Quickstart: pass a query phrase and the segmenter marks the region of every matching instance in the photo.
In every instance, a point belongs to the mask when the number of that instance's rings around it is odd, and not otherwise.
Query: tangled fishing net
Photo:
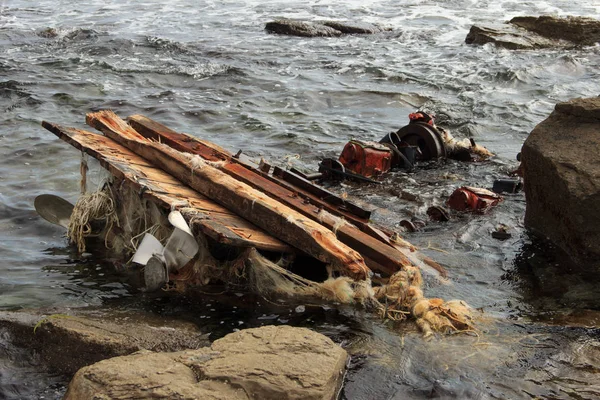
[[[346,304],[359,304],[388,321],[402,321],[412,317],[425,336],[432,336],[435,332],[446,333],[470,332],[477,333],[471,308],[460,300],[445,301],[438,298],[427,299],[422,290],[423,283],[420,270],[413,266],[406,266],[377,287],[369,280],[357,280],[344,276],[334,277],[331,270],[329,278],[322,282],[313,281],[289,271],[286,267],[291,261],[283,258],[278,261],[269,260],[253,248],[243,249],[234,257],[224,260],[215,258],[211,252],[211,246],[202,232],[193,232],[200,249],[192,261],[176,271],[170,271],[169,282],[164,290],[183,291],[193,287],[205,286],[212,282],[221,282],[232,285],[241,285],[264,297],[317,298],[330,302]],[[69,241],[77,245],[79,251],[84,251],[86,238],[94,234],[92,227],[94,221],[103,221],[103,229],[97,235],[105,240],[106,247],[122,257],[133,255],[144,233],[151,233],[163,244],[174,230],[167,218],[168,210],[161,209],[154,203],[145,199],[121,181],[115,180],[96,192],[83,194],[75,206],[68,230]],[[179,210],[186,215],[192,228],[196,218],[203,218],[203,214],[181,203]]]
[[[71,243],[76,244],[79,252],[84,252],[86,249],[86,238],[93,234],[92,223],[99,220],[104,220],[105,229],[110,232],[113,226],[118,223],[115,208],[115,204],[111,195],[104,190],[82,194],[75,205],[70,220],[68,228],[67,235]]]

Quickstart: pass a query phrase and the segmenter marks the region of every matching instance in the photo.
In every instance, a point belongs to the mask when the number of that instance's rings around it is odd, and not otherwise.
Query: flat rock
[[[71,375],[81,368],[107,358],[134,353],[143,349],[158,351],[177,351],[187,349],[196,349],[207,345],[210,341],[193,324],[175,320],[166,320],[152,316],[127,314],[115,315],[95,315],[81,311],[76,314],[67,315],[64,311],[47,313],[27,312],[0,312],[0,329],[9,335],[9,339],[14,345],[29,348],[38,352],[42,363],[53,371]]]
[[[288,19],[279,19],[267,23],[265,28],[268,32],[272,33],[295,36],[308,37],[333,37],[340,36],[344,34],[372,34],[384,31],[379,27],[373,24],[358,22],[324,21],[311,22]]]
[[[293,399],[311,400],[315,399],[335,399],[341,385],[347,359],[346,351],[321,334],[306,329],[286,326],[267,326],[232,333],[216,341],[209,347],[170,353],[138,352],[132,355],[113,358],[81,369],[74,377],[65,396],[65,400],[155,398],[198,399],[272,399],[276,400]]]
[[[576,45],[589,46],[600,42],[600,20],[584,17],[561,17],[549,16],[531,17],[525,16],[523,17],[515,17],[510,20],[510,24],[538,34],[549,39],[566,40]]]
[[[481,26],[473,25],[470,30],[465,40],[466,44],[483,45],[488,43],[492,43],[499,47],[511,50],[547,48],[563,46],[569,45],[565,42],[559,43],[558,41],[549,39],[537,34],[528,32],[523,29],[507,24],[498,24],[489,26]]]
[[[548,238],[566,251],[574,260],[582,265],[600,267],[600,184],[600,97],[595,98],[577,99],[555,105],[555,109],[549,117],[536,126],[523,145],[522,154],[522,166],[527,204],[525,219],[526,226]]]
[[[472,26],[465,40],[467,44],[481,45],[493,42],[496,46],[513,50],[524,49],[555,48],[569,48],[580,46],[594,45],[600,41],[600,21],[591,18],[579,17],[566,17],[544,16],[536,17],[525,16],[512,18],[508,23],[485,26]]]

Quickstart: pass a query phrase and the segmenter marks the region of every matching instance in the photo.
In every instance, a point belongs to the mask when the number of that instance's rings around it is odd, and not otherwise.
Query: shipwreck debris
[[[449,198],[447,202],[448,206],[453,209],[459,211],[475,211],[480,213],[484,213],[504,200],[500,195],[486,189],[464,186],[455,190]]]
[[[426,212],[429,217],[431,221],[445,222],[449,221],[451,218],[447,210],[444,208],[440,206],[430,206],[427,210]]]
[[[312,179],[345,179],[370,183],[381,183],[381,178],[390,171],[396,169],[403,169],[410,172],[416,167],[418,162],[424,162],[449,158],[461,161],[482,161],[494,156],[491,152],[470,138],[459,140],[453,137],[449,131],[436,125],[434,114],[422,111],[409,114],[409,124],[401,128],[397,131],[386,134],[379,142],[364,141],[356,139],[350,140],[344,147],[338,159],[326,158],[319,165],[319,175],[315,175]]]
[[[182,291],[216,281],[232,284],[245,284],[254,291],[265,296],[312,296],[333,302],[361,304],[388,319],[399,320],[415,314],[415,305],[424,300],[419,268],[434,268],[445,277],[446,271],[442,266],[420,253],[396,233],[370,223],[369,212],[313,184],[307,175],[271,167],[265,162],[258,168],[212,143],[174,131],[143,116],[131,116],[128,124],[109,111],[87,114],[86,122],[103,132],[105,136],[43,121],[43,126],[77,148],[98,160],[113,176],[98,191],[83,194],[75,205],[69,221],[69,238],[82,251],[91,232],[103,240],[108,249],[126,259],[130,258],[142,265],[147,290],[164,289]],[[435,306],[427,313],[418,312],[419,323],[426,333],[446,330],[447,324],[436,323],[432,318],[447,315],[454,306]],[[302,276],[304,269],[314,269],[323,268],[326,277],[322,282]],[[314,261],[303,267],[294,265],[296,260],[308,257]],[[99,230],[90,228],[93,221],[103,223]],[[463,326],[455,323],[451,331],[464,331]],[[395,283],[410,280],[411,284],[400,287]]]
[[[512,237],[512,235],[509,230],[511,229],[508,226],[504,224],[500,224],[496,229],[496,230],[491,233],[491,236],[495,239],[497,239],[503,241],[508,239]]]
[[[517,193],[521,191],[523,187],[523,183],[521,179],[517,178],[509,179],[511,178],[505,178],[503,179],[499,179],[495,180],[493,184],[492,191],[499,194],[504,193],[508,193],[513,194]]]
[[[72,204],[66,200],[54,195],[48,194],[43,194],[36,197],[34,201],[34,207],[39,215],[46,220],[56,225],[62,226],[66,229],[68,228],[70,219],[74,208],[73,204]]]

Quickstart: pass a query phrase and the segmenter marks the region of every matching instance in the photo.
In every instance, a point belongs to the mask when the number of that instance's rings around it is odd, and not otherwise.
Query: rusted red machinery
[[[494,206],[501,202],[504,199],[499,195],[486,189],[465,186],[455,190],[447,201],[448,206],[457,211],[474,211],[484,213]]]
[[[363,141],[354,139],[347,143],[338,159],[327,158],[321,162],[319,172],[326,178],[340,178],[379,183],[377,179],[393,168],[413,169],[416,161],[426,161],[434,159],[445,158],[447,154],[442,131],[435,126],[433,117],[423,111],[409,114],[409,124],[394,132],[388,134],[378,142]]]
[[[393,156],[392,151],[389,147],[376,142],[368,142],[356,140],[352,140],[345,145],[339,158],[339,160],[344,166],[348,170],[356,174],[369,178],[377,178],[391,169]]]

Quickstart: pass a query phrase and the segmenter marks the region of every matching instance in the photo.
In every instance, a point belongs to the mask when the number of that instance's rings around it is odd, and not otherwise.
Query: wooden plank
[[[131,150],[206,196],[254,223],[276,237],[318,259],[329,264],[344,274],[357,279],[364,279],[371,273],[360,253],[340,242],[333,232],[287,206],[242,182],[237,180],[215,168],[198,156],[183,153],[161,143],[151,142],[133,129],[111,111],[96,112],[86,115],[86,123],[103,132],[106,136]]]
[[[97,159],[101,165],[117,178],[122,179],[136,191],[140,193],[146,198],[165,208],[170,209],[183,201],[187,201],[194,210],[202,213],[207,217],[201,220],[194,217],[193,224],[198,226],[200,230],[215,240],[228,245],[243,247],[255,247],[259,249],[277,252],[296,252],[290,246],[266,233],[259,228],[178,181],[163,171],[147,163],[144,159],[108,138],[102,135],[72,128],[61,127],[44,121],[43,126],[71,145]],[[183,210],[182,213],[188,222],[197,214]]]
[[[388,275],[398,271],[405,265],[411,265],[409,258],[399,249],[392,244],[389,237],[383,232],[370,224],[369,221],[334,206],[317,198],[312,194],[293,186],[290,182],[280,181],[231,157],[230,153],[222,153],[219,147],[212,147],[211,142],[201,141],[188,135],[178,133],[154,121],[142,116],[135,115],[128,118],[130,126],[135,128],[134,137],[142,136],[148,139],[164,143],[180,151],[198,155],[207,160],[215,163],[215,167],[221,171],[284,204],[292,209],[332,230],[336,231],[338,239],[342,242],[374,262],[368,264],[372,269]],[[338,217],[344,218],[348,223],[343,223]],[[281,175],[282,170],[276,169]]]

